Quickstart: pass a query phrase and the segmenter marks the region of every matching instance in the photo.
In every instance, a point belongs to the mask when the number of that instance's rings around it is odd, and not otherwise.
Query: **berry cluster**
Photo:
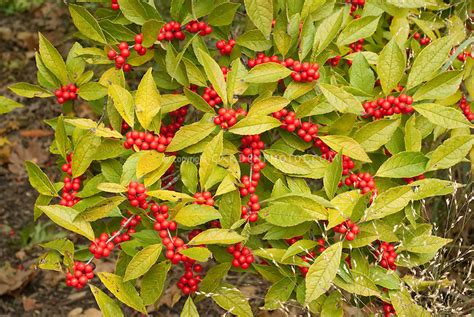
[[[404,181],[408,184],[410,184],[414,182],[415,181],[425,179],[425,175],[423,174],[410,178],[404,178]]]
[[[134,35],[136,36],[134,37],[135,43],[133,47],[135,51],[136,51],[138,55],[142,56],[146,54],[147,50],[142,44],[143,40],[143,34],[139,33],[141,34]]]
[[[77,99],[77,95],[78,89],[75,84],[68,84],[70,85],[63,86],[55,91],[55,95],[58,103],[60,104],[64,104],[66,102],[70,100],[75,100]]]
[[[245,270],[246,269],[254,262],[254,257],[251,253],[251,250],[240,243],[238,243],[230,246],[227,248],[227,252],[233,255],[234,259],[232,260],[232,264],[235,268],[239,268],[239,267]]]
[[[339,66],[338,65],[342,57],[339,55],[336,56],[332,58],[329,58],[326,63],[332,66],[333,67]]]
[[[130,203],[130,205],[134,207],[138,207],[144,209],[148,209],[147,195],[147,191],[144,185],[134,181],[132,181],[128,186],[128,199]]]
[[[349,219],[338,225],[333,228],[334,231],[343,235],[345,234],[345,239],[349,241],[350,241],[354,240],[359,233],[360,229],[358,225],[354,223]]]
[[[131,69],[131,65],[127,63],[127,59],[130,55],[131,54],[129,46],[127,42],[121,42],[118,47],[120,52],[118,54],[117,51],[113,49],[109,50],[108,54],[107,55],[109,60],[114,60],[117,69],[123,69],[124,72],[129,72]]]
[[[224,79],[227,80],[227,75],[230,70],[226,67],[224,66],[223,66],[222,65],[221,70],[224,76]]]
[[[352,174],[348,177],[345,179],[344,183],[348,186],[353,186],[357,189],[360,189],[362,194],[365,194],[372,191],[374,195],[375,194],[377,193],[377,189],[375,187],[375,182],[373,177],[370,173],[366,172],[364,173]]]
[[[250,176],[246,175],[241,176],[241,180],[243,187],[240,188],[240,193],[242,197],[244,197],[250,194],[249,202],[247,203],[248,207],[244,206],[242,208],[242,218],[255,223],[258,219],[258,213],[260,210],[259,197],[255,193],[261,176],[260,171],[267,165],[261,159],[261,152],[265,147],[264,142],[260,139],[260,135],[255,135],[251,136],[244,136],[241,141],[241,153],[239,157],[241,163],[251,164],[251,172]]]
[[[375,255],[380,264],[383,268],[392,270],[396,270],[397,266],[396,267],[395,261],[398,255],[397,254],[393,245],[387,242],[381,242],[378,248],[375,252]]]
[[[158,41],[165,41],[163,40],[171,41],[175,39],[177,39],[181,41],[185,39],[186,35],[182,32],[180,23],[175,21],[171,21],[171,22],[166,23],[160,30],[158,37],[157,36]]]
[[[118,0],[111,0],[111,6],[112,10],[115,10],[116,11],[120,9],[120,7],[118,3]]]
[[[314,142],[314,146],[318,147],[321,153],[321,157],[326,160],[332,162],[337,153],[329,148],[322,140],[318,138]],[[342,174],[344,175],[348,175],[353,168],[354,170],[355,164],[351,158],[345,155],[342,156],[343,161],[342,163],[343,167],[343,171]],[[342,183],[339,185],[342,186]]]
[[[302,260],[307,263],[315,261],[314,260],[316,255],[314,251],[311,251],[306,254],[302,256],[301,257]],[[303,266],[299,266],[301,267],[298,267],[300,271],[304,278],[306,276],[309,270],[309,267]]]
[[[405,94],[401,94],[397,97],[393,96],[389,96],[385,98],[380,98],[376,101],[366,102],[363,105],[365,112],[364,117],[372,117],[378,119],[395,114],[408,114],[414,111],[412,107],[413,99],[412,97]]]
[[[319,70],[319,64],[306,62],[301,63],[297,61],[293,61],[293,63],[291,59],[286,59],[285,63],[287,67],[293,70],[291,74],[292,79],[297,82],[311,82],[319,79],[320,75]]]
[[[241,211],[241,217],[242,219],[246,219],[250,222],[256,222],[258,219],[258,212],[260,211],[261,207],[259,203],[259,199],[258,195],[254,194],[251,194],[247,203],[247,206],[242,206]]]
[[[202,97],[211,107],[216,107],[214,106],[218,105],[222,104],[222,99],[212,87],[206,87],[204,90]]]
[[[346,3],[351,4],[350,14],[352,15],[358,8],[359,6],[360,8],[364,7],[365,3],[365,0],[346,0]]]
[[[135,131],[131,131],[126,133],[126,140],[124,143],[124,147],[127,149],[133,149],[134,151],[145,150],[155,150],[161,153],[165,152],[167,145],[169,145],[172,139],[172,137],[159,136],[149,132],[148,133]]]
[[[179,280],[177,284],[178,288],[181,290],[184,295],[188,295],[196,292],[197,291],[202,278],[200,274],[193,274],[202,272],[202,265],[198,264],[185,263],[185,271],[183,275]]]
[[[431,41],[431,39],[430,38],[423,35],[422,37],[421,34],[417,32],[416,31],[413,35],[413,38],[418,41],[420,45],[424,46],[428,45]]]
[[[318,252],[321,253],[325,251],[326,250],[325,243],[326,245],[326,241],[322,238],[321,238],[317,240],[319,246],[318,248]]]
[[[220,40],[216,42],[216,47],[220,52],[221,55],[230,55],[232,52],[234,45],[235,47],[236,41],[233,39],[231,39],[227,41],[225,40]]]
[[[127,122],[123,121],[122,120],[121,129],[121,133],[123,134],[127,132],[130,128],[130,127]]]
[[[318,129],[318,125],[310,122],[303,122],[297,132],[297,135],[306,142],[308,143],[313,141],[317,139]]]
[[[359,39],[358,41],[350,44],[349,46],[352,52],[361,52],[363,49],[364,39]]]
[[[473,121],[474,119],[474,114],[472,113],[470,104],[468,103],[466,98],[464,97],[462,97],[460,103],[459,101],[459,106],[463,112],[468,121]]]
[[[204,36],[211,34],[213,30],[211,26],[206,23],[207,22],[194,20],[189,22],[186,26],[186,30],[191,33],[199,33],[199,35]]]
[[[237,123],[237,117],[240,116],[246,116],[247,112],[244,110],[240,108],[236,110],[232,109],[221,108],[218,110],[218,114],[219,115],[214,118],[214,122],[216,125],[220,125],[222,129],[227,129],[231,127]]]
[[[392,304],[384,302],[383,303],[383,307],[384,317],[392,317],[396,316],[396,312]]]
[[[78,289],[82,289],[87,283],[90,280],[94,277],[93,269],[94,270],[93,265],[80,262],[75,262],[73,266],[72,273],[68,271],[66,274],[66,285]]]
[[[65,177],[64,179],[64,183],[61,196],[60,205],[64,206],[71,207],[80,201],[80,198],[76,196],[81,186],[81,179],[77,178]],[[67,154],[66,161],[67,163],[63,164],[61,168],[63,172],[64,172],[70,176],[72,176],[72,163],[73,153]]]
[[[255,59],[251,58],[248,60],[247,65],[251,68],[255,67],[257,65],[270,62],[279,63],[283,64],[282,65],[286,66],[285,62],[281,62],[278,57],[278,56],[275,55],[271,56],[267,56],[263,53],[258,53],[256,58]],[[294,61],[293,60],[289,58],[289,59],[286,60]]]
[[[93,241],[89,247],[89,251],[93,254],[96,259],[99,259],[103,257],[108,257],[115,246],[115,245],[112,241],[108,241],[109,237],[106,233],[102,233],[99,238],[96,238],[94,242]]]
[[[300,120],[296,118],[296,113],[292,111],[288,111],[287,109],[283,109],[281,110],[273,113],[272,116],[282,122],[281,128],[288,131],[289,132],[293,132],[298,128],[302,125],[301,124]]]
[[[194,194],[195,202],[194,200],[193,204],[206,205],[210,206],[214,206],[214,199],[212,198],[212,194],[208,191],[204,191],[206,192],[198,192]]]
[[[460,53],[457,57],[458,60],[464,63],[469,57],[472,58],[474,57],[472,53],[465,50],[464,51]],[[456,48],[453,48],[450,53],[450,55],[454,55],[456,51]]]
[[[287,239],[285,239],[285,242],[290,245],[292,245],[298,241],[303,239],[303,236],[297,236]]]

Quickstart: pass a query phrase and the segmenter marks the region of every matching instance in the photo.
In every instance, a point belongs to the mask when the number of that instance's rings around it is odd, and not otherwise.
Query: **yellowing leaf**
[[[223,151],[223,131],[221,130],[218,135],[213,138],[206,146],[201,156],[200,163],[199,174],[200,184],[202,189],[206,190],[206,184],[215,168],[217,167],[217,162],[219,161]]]
[[[111,84],[108,89],[109,89],[109,96],[113,99],[114,105],[116,109],[119,113],[122,118],[126,121],[129,126],[133,128],[135,115],[134,114],[134,101],[132,96],[130,92],[124,88],[116,84]]]
[[[345,113],[349,113],[360,114],[364,111],[361,104],[354,96],[347,92],[343,89],[339,87],[328,84],[322,83],[319,86],[323,94],[326,98],[329,103],[340,112]]]
[[[328,136],[321,136],[320,139],[336,152],[342,151],[343,154],[348,156],[354,159],[359,160],[365,162],[371,162],[370,158],[367,155],[364,150],[359,143],[358,143],[353,139],[347,136],[341,135],[330,135]]]
[[[68,230],[72,231],[81,235],[92,241],[95,239],[94,232],[89,222],[85,221],[82,217],[78,216],[80,212],[72,208],[58,205],[52,205],[50,206],[37,206],[40,210],[44,212],[50,219],[58,225]]]
[[[245,237],[243,237],[236,232],[232,230],[224,229],[209,229],[202,232],[192,239],[188,244],[190,245],[213,244],[222,244],[226,245],[228,244],[232,244],[243,241]]]
[[[209,135],[216,129],[216,124],[209,122],[197,122],[192,124],[183,126],[176,134],[171,143],[168,145],[167,150],[169,152],[175,152],[183,149],[197,143],[205,138]]]
[[[174,220],[178,223],[183,225],[187,227],[192,227],[200,225],[216,219],[220,219],[221,217],[220,213],[214,208],[206,205],[190,204],[178,210],[177,214],[174,216]]]
[[[156,84],[153,78],[152,71],[150,67],[143,77],[138,87],[135,97],[136,113],[138,120],[144,129],[149,129],[151,123],[155,117],[159,112],[161,108],[160,99],[160,95],[156,87]]]
[[[245,78],[245,81],[249,83],[264,83],[275,82],[281,79],[285,78],[291,74],[291,70],[282,65],[277,63],[269,62],[270,63],[265,63],[257,65],[251,69]]]
[[[101,290],[95,286],[91,284],[89,284],[89,286],[94,297],[100,309],[104,316],[105,317],[119,317],[124,316],[122,311],[118,304]]]
[[[126,281],[132,280],[146,273],[155,263],[157,261],[162,249],[162,244],[154,244],[146,247],[142,250],[137,253],[131,260],[126,269],[123,279],[124,283]]]
[[[131,282],[124,282],[122,277],[111,273],[101,272],[97,274],[100,280],[111,293],[115,295],[115,297],[128,306],[146,315],[146,309],[143,302],[135,288]]]

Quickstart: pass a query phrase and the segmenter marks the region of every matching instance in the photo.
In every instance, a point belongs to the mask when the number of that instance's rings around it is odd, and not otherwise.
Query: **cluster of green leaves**
[[[42,34],[37,55],[38,85],[18,82],[9,88],[23,97],[50,98],[59,86],[74,82],[79,88],[79,97],[101,116],[97,121],[72,116],[72,101],[62,106],[67,115],[46,122],[56,131],[51,151],[59,156],[59,165],[73,151],[72,176],[84,178],[84,186],[78,195],[82,200],[72,208],[55,205],[62,183],[54,183],[32,162],[26,164],[32,185],[40,193],[35,210],[35,219],[44,214],[61,227],[93,240],[99,232],[117,230],[125,210],[142,215],[142,222],[130,241],[122,243],[114,273],[97,273],[102,283],[119,301],[143,313],[161,297],[171,265],[164,258],[159,236],[153,229],[153,221],[125,200],[126,187],[133,179],[144,183],[155,202],[168,204],[181,232],[199,228],[204,231],[190,241],[184,255],[209,264],[199,290],[209,295],[221,307],[238,316],[252,316],[252,310],[241,291],[223,280],[231,268],[227,245],[243,242],[269,264],[254,264],[248,271],[270,282],[263,309],[274,310],[290,299],[324,316],[342,316],[342,296],[364,298],[359,303],[390,301],[399,316],[429,316],[428,312],[412,300],[410,295],[415,277],[380,268],[373,255],[377,240],[397,244],[397,266],[411,268],[428,263],[449,240],[434,236],[432,226],[423,219],[423,199],[451,194],[461,185],[440,178],[438,172],[463,162],[473,147],[472,125],[456,106],[462,95],[460,84],[470,96],[474,93],[473,59],[462,65],[448,54],[453,47],[465,48],[469,43],[464,26],[465,7],[434,0],[398,1],[367,0],[359,19],[352,19],[348,7],[332,0],[247,0],[243,1],[209,0],[173,0],[167,9],[167,1],[119,0],[120,13],[101,7],[92,14],[85,7],[70,4],[70,12],[82,44],[75,43],[65,61]],[[238,163],[240,136],[261,134],[267,148],[262,152],[267,163],[257,190],[263,208],[255,225],[239,218],[245,201],[239,193],[241,175],[248,175],[248,167]],[[135,130],[159,132],[170,112],[190,104],[188,122],[177,132],[165,154],[152,151],[134,152],[123,148],[122,120]],[[319,124],[321,140],[340,154],[331,163],[315,155],[310,144],[279,128],[280,122],[270,114],[285,108],[294,110],[298,118]],[[414,100],[414,114],[396,115],[375,121],[363,117],[362,102],[390,95],[399,83]],[[321,76],[317,83],[292,82],[289,69],[273,62],[248,69],[244,62],[260,52],[319,63]],[[245,107],[249,114],[230,129],[223,131],[211,121],[216,112],[197,94],[187,88],[191,84],[203,87],[213,86],[227,108]],[[64,238],[43,245],[48,251],[40,260],[40,268],[58,270],[90,257],[87,251]],[[185,42],[154,42],[165,21],[176,20],[183,24],[196,19],[207,21],[215,30],[208,38],[188,34]],[[374,174],[378,195],[371,200],[370,194],[338,187],[342,172],[342,153],[356,162],[355,170]],[[107,57],[107,50],[122,41],[132,42],[137,33],[143,33],[147,54],[140,56],[134,54],[127,60],[136,69],[125,76]],[[343,241],[329,229],[348,219],[360,224],[361,232],[354,241]],[[92,284],[91,289],[105,316],[122,316],[118,303]],[[173,163],[181,173],[175,191],[163,189],[161,178]],[[215,39],[227,39],[231,33],[238,42],[230,56],[219,56],[214,47]],[[211,190],[217,203],[215,207],[191,204],[194,192]],[[331,245],[311,263],[300,258],[315,247],[321,235]],[[415,29],[429,36],[433,42],[424,48],[410,38]],[[327,60],[340,54],[353,65],[342,62],[336,69],[324,64]],[[192,297],[184,305],[182,316],[198,316]],[[348,45],[362,38],[366,43],[361,53],[351,53]],[[0,106],[3,113],[19,105],[1,97]],[[222,228],[205,229],[210,220],[219,220]],[[295,236],[305,237],[290,247],[284,240]],[[403,179],[425,174],[426,178],[407,184]],[[309,267],[306,279],[298,272],[297,266]],[[225,80],[220,65],[231,69]]]

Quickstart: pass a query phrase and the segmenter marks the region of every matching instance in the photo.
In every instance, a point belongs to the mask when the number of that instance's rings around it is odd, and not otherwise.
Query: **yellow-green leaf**
[[[124,282],[122,277],[111,273],[101,272],[97,274],[101,281],[105,286],[115,297],[128,306],[146,315],[146,309],[144,305],[143,301],[140,297],[137,291],[131,282]]]
[[[126,281],[132,280],[145,274],[157,261],[162,249],[162,243],[159,244],[149,245],[137,253],[131,260],[126,269],[123,279],[124,283]]]
[[[80,212],[72,208],[58,205],[52,205],[50,206],[37,206],[40,210],[44,212],[50,219],[58,225],[66,229],[79,234],[83,236],[92,241],[95,239],[94,232],[89,222],[85,221],[82,217],[78,216]]]

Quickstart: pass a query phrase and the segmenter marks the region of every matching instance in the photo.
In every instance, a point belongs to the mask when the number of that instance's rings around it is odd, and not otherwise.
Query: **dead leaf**
[[[10,294],[17,290],[22,288],[28,284],[32,280],[36,274],[34,270],[28,269],[24,270],[16,269],[12,268],[9,262],[6,262],[2,268],[0,268],[0,295]]]
[[[36,310],[34,309],[41,308],[42,306],[42,305],[37,303],[37,300],[33,298],[24,296],[22,298],[22,302],[23,308],[26,312]]]
[[[53,134],[53,132],[48,130],[37,129],[33,129],[31,130],[24,130],[20,131],[20,135],[23,137],[34,138],[41,137],[45,137],[52,136]]]
[[[172,285],[174,286],[169,287],[166,289],[164,294],[161,298],[158,304],[158,307],[165,305],[171,308],[178,302],[181,297],[181,292],[179,288],[178,288],[176,284]]]
[[[42,283],[43,285],[54,288],[55,287],[63,280],[64,280],[64,275],[62,274],[58,274],[58,272],[54,271],[42,271],[43,274],[41,275],[43,276]]]
[[[24,165],[24,161],[30,160],[41,166],[49,159],[48,153],[49,152],[42,148],[41,143],[36,140],[30,140],[25,147],[20,143],[16,144],[10,157],[10,162],[11,162],[8,166],[9,171],[19,176],[23,176],[27,174],[26,173]]]
[[[84,312],[83,308],[77,307],[68,313],[67,317],[101,317],[103,316],[101,312],[97,309],[96,308],[92,308],[86,309]]]
[[[15,257],[19,259],[20,260],[24,260],[26,256],[26,254],[24,250],[21,250],[15,253]]]

